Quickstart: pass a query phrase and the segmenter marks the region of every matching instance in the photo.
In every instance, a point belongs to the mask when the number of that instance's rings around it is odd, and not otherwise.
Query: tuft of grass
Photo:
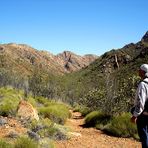
[[[66,127],[62,125],[56,124],[52,124],[52,125],[44,127],[44,128],[39,131],[38,132],[39,135],[43,138],[49,138],[55,140],[67,140],[68,138],[68,133],[69,129]]]
[[[41,107],[39,110],[39,112],[42,116],[43,115],[44,118],[48,118],[52,121],[59,124],[64,124],[66,120],[66,119],[70,117],[70,113],[68,108],[67,106],[63,104],[57,104],[59,103],[55,104],[54,104],[50,106],[45,107]]]
[[[0,139],[0,148],[13,148],[13,146],[9,143],[4,140]]]
[[[0,115],[5,116],[13,116],[16,114],[17,108],[21,97],[22,98],[23,96],[23,91],[16,90],[10,87],[5,88],[1,87],[3,88],[0,88]]]
[[[138,138],[136,125],[130,122],[130,117],[131,117],[130,113],[123,113],[122,115],[114,117],[110,122],[105,128],[104,131],[114,136],[121,137],[132,137],[137,139]]]
[[[17,139],[14,145],[14,148],[39,148],[39,147],[38,143],[31,139],[27,137],[21,137]]]
[[[39,142],[41,148],[55,148],[54,145],[54,141],[48,138],[43,138],[45,139],[41,139]]]
[[[36,101],[33,97],[29,96],[27,100],[33,107],[36,107],[37,106],[37,102]]]
[[[10,116],[8,115],[13,116],[16,114],[16,113],[19,102],[19,99],[15,98],[11,99],[12,98],[6,98],[1,102],[0,107],[0,115],[5,116]]]
[[[94,111],[90,113],[85,117],[85,123],[87,126],[91,126],[94,127],[95,126],[96,127],[97,125],[98,128],[103,126],[107,124],[111,119],[111,116],[98,111]]]
[[[46,128],[50,127],[54,124],[53,123],[49,118],[44,118],[42,119],[38,120],[40,121],[34,120],[33,120],[27,124],[27,128],[28,128],[36,132],[37,131],[43,128],[43,129]]]
[[[39,96],[41,97],[37,96],[39,97],[35,97],[35,100],[39,103],[43,105],[44,105],[50,101],[46,99],[48,98],[46,98]]]

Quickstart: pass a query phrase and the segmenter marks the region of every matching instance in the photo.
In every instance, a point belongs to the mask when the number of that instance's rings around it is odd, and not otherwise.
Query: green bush
[[[33,107],[36,107],[37,106],[37,102],[36,101],[33,97],[29,96],[27,100]]]
[[[0,148],[13,148],[13,146],[9,143],[1,139],[0,140]]]
[[[40,97],[35,97],[35,100],[39,103],[43,105],[49,102],[50,101],[46,99],[48,98]]]
[[[111,116],[109,115],[107,115],[98,111],[94,111],[90,113],[85,117],[85,124],[88,126],[94,126],[92,127],[96,126],[99,127],[100,125],[100,128],[103,124],[103,126],[107,124],[111,119]]]
[[[42,115],[46,118],[46,117],[50,119],[52,121],[56,123],[63,124],[65,123],[66,119],[70,117],[70,113],[68,107],[66,105],[62,104],[56,104],[46,107],[42,107],[39,109],[39,113]]]
[[[32,130],[34,130],[38,128],[39,127],[45,127],[43,128],[48,127],[49,127],[54,123],[48,118],[44,118],[42,119],[38,120],[40,121],[34,120],[32,120],[32,121],[28,123],[26,127]]]
[[[130,122],[130,117],[132,116],[128,113],[123,113],[122,115],[114,117],[112,121],[111,119],[111,121],[106,127],[104,130],[109,133],[115,136],[122,137],[132,137],[136,138],[138,137],[137,134],[137,130],[136,125]]]
[[[69,129],[66,127],[62,125],[56,124],[51,124],[53,125],[47,126],[37,132],[42,138],[47,138],[47,137],[54,140],[67,140],[68,138],[68,133]]]
[[[19,102],[20,101],[16,98],[10,99],[12,98],[6,98],[1,102],[0,107],[0,115],[4,116],[15,115],[16,113]]]
[[[33,140],[29,138],[25,137],[22,137],[18,138],[14,145],[14,148],[38,148],[39,147],[38,144],[39,143],[37,143]]]
[[[85,116],[91,112],[89,108],[84,106],[77,105],[74,109],[74,112],[79,112],[83,115],[81,116]]]
[[[23,91],[16,90],[10,87],[6,87],[8,88],[0,88],[0,98],[1,96],[0,103],[0,115],[4,116],[8,116],[11,115],[11,116],[16,114],[17,109],[20,99],[21,97],[22,99]]]

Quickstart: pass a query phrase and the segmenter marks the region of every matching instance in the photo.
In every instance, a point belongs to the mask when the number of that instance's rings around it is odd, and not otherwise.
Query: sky
[[[26,44],[31,46],[39,50],[45,50],[50,52],[56,54],[63,52],[64,50],[68,50],[80,55],[91,54],[101,55],[110,50],[115,49],[122,48],[123,46],[132,42],[135,43],[141,40],[142,37],[148,29],[148,0],[0,0],[0,44],[11,43]]]

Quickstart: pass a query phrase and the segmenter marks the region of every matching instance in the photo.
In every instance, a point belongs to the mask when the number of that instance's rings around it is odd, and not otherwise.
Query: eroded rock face
[[[36,109],[29,103],[27,101],[21,100],[18,107],[18,116],[22,119],[28,119],[26,120],[30,119],[33,120],[34,119],[38,121],[39,119],[39,117]]]
[[[90,54],[88,55],[81,56],[76,54],[69,51],[65,51],[62,53],[57,55],[56,58],[57,56],[57,61],[60,61],[57,63],[61,63],[60,64],[65,70],[65,72],[72,72],[77,71],[87,66],[98,58],[98,56]]]

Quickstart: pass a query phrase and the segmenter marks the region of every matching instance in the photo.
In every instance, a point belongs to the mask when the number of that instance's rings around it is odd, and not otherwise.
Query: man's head
[[[140,67],[139,72],[139,76],[142,78],[146,78],[147,77],[148,79],[148,64],[142,64]]]

